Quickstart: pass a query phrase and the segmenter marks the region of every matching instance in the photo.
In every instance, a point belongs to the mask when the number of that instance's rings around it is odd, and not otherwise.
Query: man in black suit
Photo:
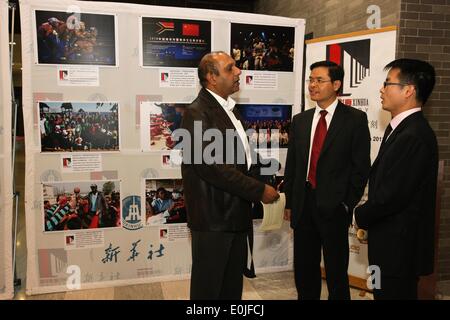
[[[349,259],[348,229],[351,224],[351,213],[363,194],[370,167],[370,136],[366,113],[343,104],[336,98],[342,87],[344,72],[341,66],[329,61],[321,61],[310,65],[309,88],[310,99],[317,103],[316,107],[296,115],[292,121],[285,173],[285,184],[286,202],[285,219],[290,220],[294,233],[294,264],[295,280],[299,299],[320,299],[321,285],[321,248],[323,252],[329,299],[350,299],[350,295],[347,271]]]
[[[383,109],[391,113],[392,119],[386,130],[378,155],[370,170],[368,201],[355,209],[355,221],[358,227],[369,231],[368,245],[369,265],[379,266],[380,278],[374,284],[374,299],[417,299],[418,276],[432,274],[434,263],[434,227],[438,158],[438,150],[436,136],[424,116],[421,109],[432,92],[435,82],[435,71],[431,65],[423,61],[408,59],[398,59],[388,64],[385,69],[390,71],[380,91]],[[375,272],[372,280],[377,280]]]
[[[223,52],[214,52],[203,56],[198,68],[198,74],[202,88],[197,97],[184,113],[181,127],[187,131],[191,140],[187,150],[183,150],[182,174],[188,224],[191,230],[192,240],[192,265],[190,295],[191,299],[241,299],[243,283],[243,276],[247,263],[247,238],[252,229],[251,203],[261,201],[269,203],[274,201],[280,196],[274,188],[250,176],[250,169],[252,162],[252,155],[245,132],[234,107],[235,101],[229,96],[239,90],[239,76],[242,72],[235,65],[235,60]],[[211,136],[216,147],[213,153],[210,143]]]

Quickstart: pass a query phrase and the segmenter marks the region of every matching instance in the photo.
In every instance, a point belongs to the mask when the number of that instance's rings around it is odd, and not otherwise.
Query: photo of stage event
[[[251,144],[260,148],[272,148],[274,147],[287,148],[289,140],[289,130],[291,122],[292,110],[292,105],[283,105],[237,104],[236,106],[243,120],[243,125],[245,130],[251,129],[255,130],[249,138]],[[276,130],[279,132],[271,132],[271,130]]]
[[[121,227],[120,202],[120,181],[103,181],[54,182],[47,182],[42,184],[43,200],[44,229],[46,232],[68,230]]]
[[[286,27],[231,23],[231,40],[230,55],[234,58],[237,67],[243,70],[283,71],[292,72],[294,61],[294,51],[295,27]]]
[[[37,61],[40,64],[103,65],[116,66],[115,15],[79,13],[70,13],[54,11],[46,11],[36,10],[35,15],[36,19]]]
[[[182,179],[145,179],[145,199],[146,225],[156,225],[178,223],[187,223],[185,204],[183,194]]]
[[[41,147],[41,152],[76,152],[80,151],[85,152],[114,151],[119,151],[119,127],[118,104],[110,102],[39,102],[39,119]]]

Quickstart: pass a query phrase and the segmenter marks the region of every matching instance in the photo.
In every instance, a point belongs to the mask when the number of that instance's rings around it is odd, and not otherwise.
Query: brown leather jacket
[[[203,158],[201,164],[192,164],[194,159],[194,151],[190,154],[183,152],[182,174],[187,213],[188,226],[194,231],[210,231],[241,232],[248,231],[251,225],[251,202],[260,201],[265,187],[263,183],[252,177],[246,163],[237,164],[237,152],[243,152],[243,146],[240,140],[236,139],[234,150],[234,164],[206,164]],[[191,135],[191,146],[194,150],[194,121],[202,121],[202,133],[207,129],[216,128],[225,136],[225,129],[234,129],[234,125],[222,107],[212,95],[205,89],[201,89],[198,96],[184,113],[181,128],[188,130]],[[202,142],[202,155],[205,148],[210,142]],[[225,138],[222,159],[226,159]],[[190,164],[185,164],[186,160],[190,160]]]

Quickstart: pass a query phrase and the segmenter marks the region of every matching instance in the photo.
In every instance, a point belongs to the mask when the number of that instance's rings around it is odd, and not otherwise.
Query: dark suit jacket
[[[351,223],[351,213],[363,194],[370,168],[370,136],[366,113],[338,102],[331,122],[318,160],[316,176],[317,183],[316,194],[318,208],[324,220],[335,214],[340,214]],[[307,178],[312,122],[315,109],[310,109],[295,116],[293,120],[289,135],[289,142],[285,173],[286,208],[291,209],[291,227],[295,228],[298,224],[303,211],[305,195],[305,183]],[[342,203],[348,206],[350,212],[346,212]]]
[[[103,211],[106,207],[106,201],[102,192],[98,191],[97,192],[97,196],[95,204],[96,206],[96,211],[99,211],[101,214]],[[90,191],[87,196],[89,203],[89,209],[91,209],[92,208],[94,204],[92,202],[91,197],[93,196],[93,192],[91,191]]]
[[[421,112],[417,112],[404,119],[381,148],[370,172],[368,201],[363,205],[355,210],[355,218],[358,226],[369,231],[368,247],[370,264],[374,264],[380,267],[382,275],[387,276],[406,277],[429,274],[433,272],[434,251],[434,229],[438,158],[438,149],[435,134]]]
[[[246,163],[237,163],[238,153],[244,154],[244,148],[240,139],[236,139],[233,158],[235,163],[227,164],[225,160],[227,156],[225,141],[226,129],[236,129],[221,105],[217,101],[206,89],[201,89],[198,96],[184,113],[181,127],[189,131],[192,138],[191,148],[194,144],[194,121],[201,121],[203,130],[214,128],[219,130],[224,136],[223,154],[215,154],[223,159],[223,164],[207,164],[203,162],[199,164],[193,164],[195,149],[190,156],[183,151],[182,175],[187,214],[188,227],[196,231],[212,231],[247,232],[251,226],[251,202],[260,201],[265,187],[263,183],[251,177]],[[202,153],[210,142],[203,142],[201,149]],[[189,159],[191,164],[184,163]]]

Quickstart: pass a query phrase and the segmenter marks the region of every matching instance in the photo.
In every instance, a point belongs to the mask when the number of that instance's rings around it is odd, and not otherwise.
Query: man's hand
[[[285,209],[284,212],[284,220],[289,221],[291,220],[291,209]]]
[[[272,187],[271,186],[266,184],[265,187],[264,192],[262,196],[262,200],[261,201],[265,204],[271,203],[277,200],[280,196],[276,190]]]

